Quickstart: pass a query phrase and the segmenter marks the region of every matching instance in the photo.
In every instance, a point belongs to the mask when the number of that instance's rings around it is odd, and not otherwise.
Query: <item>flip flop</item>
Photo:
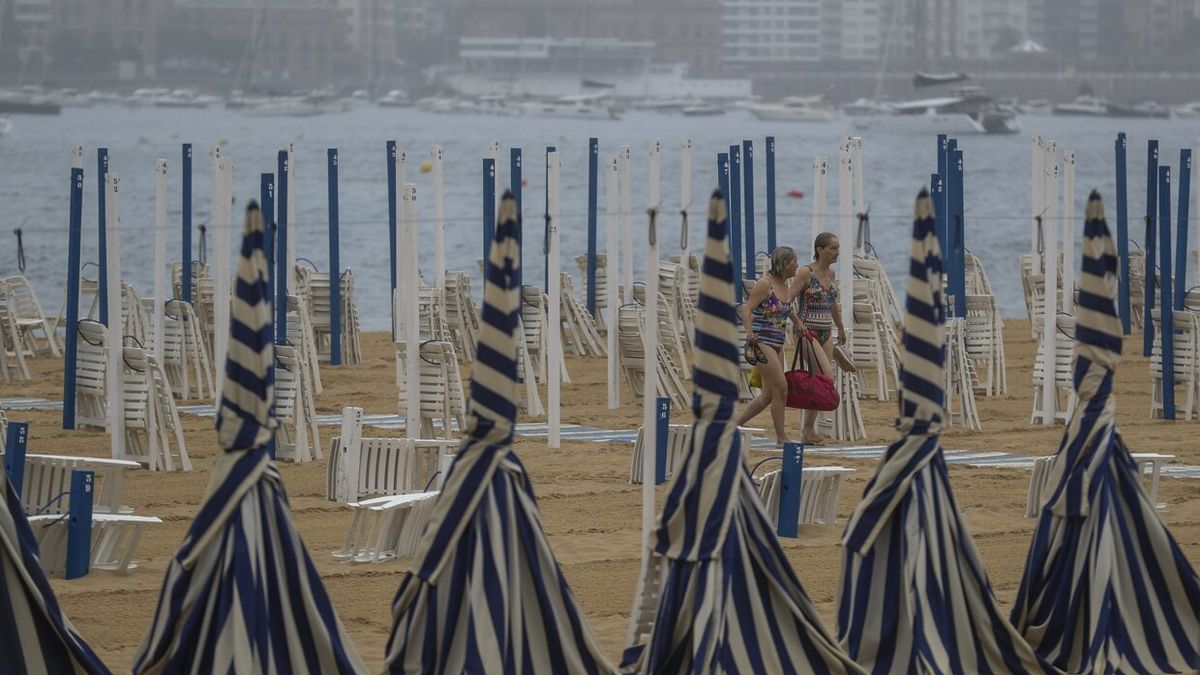
[[[858,369],[853,362],[840,346],[835,346],[833,350],[834,358],[843,371],[850,373],[857,373]]]

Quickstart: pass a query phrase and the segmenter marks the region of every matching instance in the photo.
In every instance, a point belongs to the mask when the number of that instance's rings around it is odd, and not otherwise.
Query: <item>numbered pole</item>
[[[1154,323],[1148,315],[1155,303],[1155,282],[1158,275],[1155,245],[1156,225],[1157,189],[1159,184],[1158,169],[1158,140],[1149,140],[1147,147],[1147,168],[1145,220],[1144,257],[1145,268],[1144,281],[1144,309],[1145,315],[1143,321],[1143,356],[1150,357],[1152,353],[1154,340]]]
[[[655,437],[655,458],[654,485],[661,485],[667,482],[668,459],[667,455],[670,414],[670,399],[666,397],[657,397],[656,402]]]
[[[546,158],[544,163],[545,173],[545,187],[544,214],[546,215],[543,245],[544,265],[543,269],[545,275],[543,288],[548,292],[550,287],[550,278],[549,261],[550,251],[549,240],[550,236],[549,227],[550,204],[549,177],[550,168],[549,155],[558,151],[555,146],[546,146],[545,153]]]
[[[330,321],[330,366],[342,365],[341,287],[339,217],[338,149],[330,147],[327,151],[327,172],[329,259]]]
[[[109,303],[110,299],[107,291],[108,285],[107,226],[107,175],[109,171],[109,156],[107,148],[97,148],[97,157],[98,253],[99,280],[98,284],[99,318],[100,323],[108,326]]]
[[[798,537],[799,514],[801,499],[804,445],[790,442],[784,445],[780,478],[780,489],[777,531],[779,536],[793,538]]]
[[[766,185],[767,248],[769,253],[774,251],[777,246],[775,163],[775,136],[766,136],[766,155],[765,159]]]
[[[731,144],[728,155],[728,195],[727,199],[729,220],[733,276],[736,300],[739,304],[743,299],[742,240],[743,236],[741,218],[741,185],[742,175],[741,171],[740,146]]]
[[[648,225],[644,241],[646,248],[645,308],[642,334],[643,342],[643,465],[642,470],[643,482],[643,535],[648,536],[653,524],[655,509],[653,477],[657,477],[655,466],[657,442],[657,414],[656,395],[659,390],[658,355],[659,331],[658,275],[650,270],[657,270],[658,261],[657,230],[657,211],[652,205],[648,212]]]
[[[287,286],[289,290],[297,290],[296,261],[296,250],[298,237],[299,214],[296,204],[295,176],[296,166],[293,142],[288,142],[287,149],[288,171],[286,176],[287,186],[287,193],[286,197],[289,220],[289,236],[285,246],[280,249],[280,256],[286,254],[287,267],[286,272]],[[224,248],[228,249],[228,234],[226,235]],[[230,196],[226,194],[227,202]]]
[[[27,451],[28,433],[28,422],[8,422],[6,435],[5,452],[3,463],[4,472],[15,494],[20,496],[22,492],[25,460]]]
[[[598,138],[592,136],[589,140],[588,166],[587,259],[587,274],[586,285],[587,289],[586,304],[588,311],[593,317],[597,316],[597,303],[596,284],[598,249],[598,228],[597,224],[598,180],[599,163],[598,156]],[[616,308],[610,308],[611,312]]]
[[[614,155],[609,158],[607,163],[606,196],[606,317],[608,406],[610,410],[620,408],[620,384],[618,338],[618,327],[619,302],[617,292],[618,281],[621,277],[621,264],[620,237],[621,223],[618,216],[619,202],[620,161],[618,156]]]
[[[744,186],[743,198],[744,220],[744,246],[745,274],[747,278],[753,280],[757,278],[756,259],[757,249],[754,216],[754,179],[753,142],[749,140],[743,140],[742,149],[742,163]]]
[[[1175,394],[1173,310],[1173,284],[1171,276],[1172,253],[1171,248],[1171,171],[1169,166],[1160,166],[1157,192],[1160,253],[1162,261],[1161,271],[1160,324],[1159,328],[1161,357],[1161,397],[1163,409],[1163,420],[1176,420]],[[1148,319],[1147,324],[1153,323]]]
[[[1042,335],[1043,361],[1042,384],[1042,424],[1049,427],[1055,423],[1057,403],[1056,366],[1056,355],[1058,267],[1057,203],[1058,195],[1057,184],[1058,178],[1057,151],[1055,142],[1049,141],[1044,145],[1046,156],[1042,162],[1046,173],[1046,188],[1043,194],[1047,211],[1042,232],[1044,256],[1044,309]]]
[[[119,176],[110,172],[106,177],[106,225],[108,246],[106,250],[106,258],[113,283],[108,286],[107,293],[111,314],[107,323],[106,338],[107,351],[106,388],[108,423],[111,440],[112,459],[124,459],[125,445],[122,365],[124,324],[122,316],[121,295],[120,225]]]
[[[1117,242],[1119,265],[1118,310],[1122,325],[1123,336],[1131,334],[1130,266],[1127,189],[1127,141],[1125,132],[1119,132],[1115,144]]]
[[[965,317],[966,310],[965,263],[965,228],[964,171],[963,152],[956,148],[950,154],[950,181],[953,186],[949,205],[953,218],[951,223],[953,247],[951,252],[953,291],[955,298],[955,317]]]
[[[692,274],[689,237],[689,215],[692,196],[691,159],[693,144],[692,139],[683,139],[681,150],[681,192],[680,209],[681,221],[680,244],[681,261],[684,271],[685,289],[691,289],[690,280]]]
[[[1175,309],[1183,311],[1188,276],[1187,271],[1189,248],[1189,218],[1191,173],[1193,156],[1191,149],[1181,149],[1180,156],[1178,182],[1178,210],[1175,248],[1176,252],[1174,281],[1175,289],[1173,296]]]
[[[287,343],[287,293],[286,272],[287,258],[286,253],[289,236],[289,215],[288,202],[289,182],[287,177],[290,167],[287,152],[281,149],[277,155],[278,192],[277,197],[277,226],[275,252],[276,264],[275,345],[283,345]]]
[[[483,240],[482,257],[485,262],[490,259],[490,247],[495,235],[496,206],[495,201],[495,161],[490,158],[484,158],[482,162],[482,199],[483,221]]]
[[[439,144],[432,148],[432,174],[434,209],[434,243],[435,247],[434,268],[434,286],[442,290],[438,292],[439,304],[444,307],[446,280],[444,194],[444,150]]]
[[[92,522],[94,487],[94,472],[76,469],[72,471],[68,519],[68,536],[64,578],[73,579],[87,575],[90,570]]]
[[[840,149],[839,194],[839,238],[849,249],[854,235],[854,217],[852,199],[852,179],[853,163],[849,137],[842,142]],[[853,266],[849,256],[838,264],[837,278],[840,288],[845,290],[840,293],[841,314],[848,337],[853,325]]]
[[[1074,315],[1075,261],[1074,247],[1075,231],[1075,172],[1076,152],[1067,150],[1064,154],[1063,163],[1063,212],[1062,227],[1063,265],[1063,283],[1062,311],[1067,314]]]
[[[810,253],[817,236],[826,229],[825,225],[826,217],[825,211],[826,207],[826,186],[828,167],[828,158],[824,156],[817,156],[813,161],[814,181],[814,187],[812,197],[812,216],[811,235],[809,245]]]
[[[1031,251],[1035,273],[1040,273],[1044,271],[1045,262],[1043,258],[1044,252],[1041,242],[1045,226],[1044,211],[1045,207],[1044,200],[1045,173],[1044,164],[1045,153],[1043,139],[1039,136],[1035,136],[1031,142]]]
[[[405,429],[407,438],[419,438],[420,426],[420,370],[419,305],[418,301],[419,287],[419,230],[416,215],[416,185],[405,183],[402,190],[403,231],[407,257],[405,269],[404,308],[404,330],[406,346],[406,408]],[[490,194],[494,200],[494,193],[485,192],[485,196]],[[496,215],[493,208],[492,219]]]
[[[191,276],[192,258],[192,143],[183,143],[181,153],[182,202],[181,206],[182,250],[182,266],[181,275],[182,299],[188,303],[192,303],[192,280]]]
[[[623,301],[629,303],[633,302],[633,286],[634,282],[633,259],[633,250],[636,245],[633,240],[632,228],[631,169],[632,154],[629,145],[621,146],[619,166],[620,176],[620,211],[622,226],[622,234],[621,247],[623,258],[621,262],[621,270],[623,277],[612,276],[607,278],[610,284],[622,278],[625,295]]]
[[[510,187],[516,203],[518,222],[523,222],[522,196],[522,152],[520,148],[510,148]],[[519,228],[517,236],[518,246],[518,263],[516,277],[517,287],[520,288],[523,284],[524,265],[523,260],[523,247],[524,233],[523,228]]]
[[[392,337],[394,342],[397,338],[395,328],[397,320],[395,313],[394,303],[390,301],[395,295],[397,287],[397,177],[397,148],[396,141],[390,139],[386,144],[387,166],[388,220],[389,243],[390,281],[389,304],[392,305]],[[285,209],[281,203],[281,212]]]
[[[275,285],[276,280],[273,271],[275,267],[275,232],[276,228],[275,217],[274,190],[275,175],[271,173],[260,173],[260,206],[264,224],[264,254],[266,259],[268,274],[268,302],[272,303],[272,313],[274,301]]]
[[[84,173],[81,167],[71,167],[69,193],[68,254],[68,273],[64,360],[62,428],[68,430],[75,430],[77,345],[77,324],[79,312],[79,303],[82,225],[82,206]],[[81,164],[82,148],[75,145],[74,154]],[[188,276],[185,268],[184,279]]]
[[[549,408],[548,413],[548,444],[550,448],[560,448],[562,357],[561,285],[559,242],[560,218],[559,193],[559,152],[553,151],[546,154],[547,196],[547,293],[548,297],[547,326],[547,358]]]
[[[154,354],[159,363],[164,363],[164,323],[165,300],[168,292],[166,277],[166,245],[168,221],[167,188],[167,163],[164,158],[156,161],[156,186],[154,248],[154,291],[153,308]]]

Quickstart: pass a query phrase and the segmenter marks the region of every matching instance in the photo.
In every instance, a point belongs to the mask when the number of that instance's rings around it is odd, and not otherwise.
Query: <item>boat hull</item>
[[[891,114],[855,118],[854,125],[856,129],[901,133],[944,133],[954,135],[984,134],[989,133],[983,124],[970,115],[963,113],[928,113],[916,115]]]

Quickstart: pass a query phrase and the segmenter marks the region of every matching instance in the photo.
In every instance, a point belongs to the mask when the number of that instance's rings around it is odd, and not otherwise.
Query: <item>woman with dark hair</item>
[[[748,364],[757,366],[762,377],[762,385],[759,395],[743,408],[736,421],[740,427],[769,406],[777,441],[780,445],[789,441],[784,422],[784,416],[788,387],[784,374],[783,352],[788,318],[792,320],[793,328],[798,331],[801,325],[794,306],[794,294],[788,282],[796,273],[799,258],[791,247],[781,246],[772,251],[770,269],[753,287],[741,313],[746,335],[745,357]]]
[[[813,262],[799,267],[791,285],[798,300],[800,317],[806,331],[811,334],[823,353],[817,357],[819,366],[823,360],[827,375],[832,373],[829,365],[836,358],[843,368],[853,370],[852,364],[839,349],[835,351],[833,328],[837,328],[836,337],[838,346],[846,344],[846,333],[843,327],[839,299],[839,290],[832,265],[839,260],[840,244],[837,236],[827,231],[815,237]],[[805,411],[803,425],[803,440],[807,445],[819,444],[825,439],[816,432],[817,411]]]

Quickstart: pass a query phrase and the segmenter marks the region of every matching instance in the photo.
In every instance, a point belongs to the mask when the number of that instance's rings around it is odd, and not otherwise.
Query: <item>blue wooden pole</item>
[[[663,485],[667,480],[667,455],[670,414],[670,399],[666,397],[657,397],[656,402],[655,477],[655,485]]]
[[[107,326],[108,320],[107,267],[106,212],[106,177],[109,167],[109,157],[107,148],[98,148],[97,152],[98,224],[98,250],[99,284],[98,294],[99,300],[99,322]]]
[[[3,463],[3,468],[15,494],[19,496],[22,494],[23,478],[28,436],[28,422],[9,422],[7,428],[5,453]]]
[[[729,173],[729,158],[728,153],[718,153],[717,158],[717,168],[719,189],[723,195],[727,212],[727,220],[729,220],[730,206]]]
[[[743,204],[744,208],[744,232],[745,248],[744,253],[746,269],[746,276],[750,279],[757,279],[755,260],[757,251],[754,221],[754,183],[753,160],[753,144],[751,140],[744,140],[742,147],[742,161],[744,180]]]
[[[275,342],[281,345],[287,343],[287,257],[288,225],[288,173],[290,169],[286,150],[279,150],[277,159],[278,194],[277,199],[276,268]]]
[[[944,175],[946,174],[948,163],[948,158],[946,154],[947,150],[948,138],[948,134],[937,134],[937,151],[938,173]]]
[[[392,317],[392,340],[396,339],[395,327],[396,323],[394,314],[395,310],[395,304],[393,300],[397,286],[397,181],[396,168],[397,148],[396,141],[387,141],[386,146],[387,171],[388,211],[389,243],[390,287],[388,298],[388,305],[392,308],[390,313]]]
[[[588,233],[587,256],[587,309],[594,318],[597,314],[596,309],[597,298],[596,293],[596,273],[597,269],[598,245],[597,211],[598,207],[598,138],[593,137],[589,139],[588,181]]]
[[[798,536],[798,523],[801,493],[804,448],[803,444],[789,442],[784,445],[780,478],[779,513],[778,517],[777,532],[779,536],[794,538]]]
[[[543,244],[544,280],[543,292],[548,292],[550,287],[549,276],[549,221],[544,218],[543,221],[544,225],[543,232],[544,233]],[[544,167],[544,183],[545,187],[544,214],[549,215],[549,166],[548,155],[556,150],[556,146],[546,146],[543,163]]]
[[[947,187],[947,180],[945,175],[940,173],[931,174],[931,196],[935,213],[935,229],[937,233],[939,241],[939,248],[946,245],[944,237],[945,233],[945,222],[947,214],[945,199],[945,194]]]
[[[1145,270],[1143,337],[1143,356],[1151,357],[1154,339],[1154,325],[1148,316],[1155,303],[1155,284],[1158,273],[1155,247],[1157,191],[1158,183],[1158,140],[1149,140],[1147,148],[1147,167],[1144,252]]]
[[[1181,149],[1180,156],[1178,183],[1178,194],[1175,269],[1173,298],[1175,310],[1183,310],[1186,291],[1187,277],[1187,262],[1189,242],[1188,222],[1189,214],[1191,168],[1192,162],[1192,149]]]
[[[495,161],[490,158],[484,158],[482,162],[482,198],[483,221],[483,259],[485,263],[489,259],[491,242],[494,237],[496,212],[495,195]]]
[[[182,272],[181,276],[182,298],[187,304],[192,302],[192,283],[191,278],[192,256],[192,143],[183,143],[181,153],[182,179],[182,259]]]
[[[1131,335],[1130,266],[1127,189],[1127,141],[1125,132],[1120,132],[1115,143],[1116,165],[1116,173],[1117,243],[1119,262],[1118,310],[1122,325],[1123,335]]]
[[[510,189],[513,193],[517,209],[518,222],[523,222],[522,197],[522,150],[518,148],[510,148]],[[523,239],[524,235],[523,228],[518,228],[518,259],[517,282],[519,288],[523,283]]]
[[[774,251],[777,246],[776,204],[775,165],[775,136],[766,136],[766,206],[767,228],[767,248],[769,253]]]
[[[1162,390],[1163,418],[1167,420],[1175,420],[1174,384],[1173,325],[1173,285],[1171,277],[1171,213],[1170,196],[1171,172],[1169,166],[1160,166],[1159,170],[1158,197],[1158,216],[1162,264],[1161,279],[1160,316],[1160,334],[1162,370]]]
[[[732,144],[729,148],[729,175],[728,179],[729,193],[729,211],[730,235],[734,285],[737,301],[741,302],[743,298],[742,287],[742,237],[741,214],[741,174],[740,147]]]
[[[77,323],[79,312],[79,300],[81,259],[82,213],[83,187],[84,173],[82,168],[72,168],[70,177],[68,261],[68,275],[64,357],[63,408],[62,424],[64,429],[75,430],[76,386]]]
[[[68,521],[68,538],[64,578],[69,580],[85,576],[90,571],[92,521],[94,482],[94,472],[76,469],[72,471]]]
[[[327,151],[328,195],[328,205],[329,221],[328,225],[329,247],[330,323],[330,366],[342,365],[340,287],[340,260],[338,182],[338,150],[330,147]]]
[[[942,249],[943,257],[944,272],[948,281],[953,277],[955,244],[951,235],[951,230],[955,224],[955,213],[953,209],[956,200],[954,193],[956,186],[953,175],[955,171],[954,163],[955,153],[958,149],[956,138],[948,137],[946,143],[944,155],[946,164],[945,170],[942,174],[945,180],[945,192],[943,198],[946,216],[941,224],[945,230],[943,242],[947,245]]]
[[[952,291],[955,296],[955,317],[965,317],[966,307],[965,268],[965,213],[963,152],[956,148],[950,153],[950,164],[948,168],[952,187],[949,197],[949,212],[953,219],[950,224],[949,237],[952,243],[951,252]]]
[[[934,204],[935,216],[940,215],[940,219],[935,217],[935,226],[939,244],[944,256],[948,253],[949,244],[946,229],[946,215],[948,211],[946,200],[948,195],[948,167],[949,161],[948,152],[949,138],[944,134],[939,134],[937,139],[938,143],[938,174],[941,178],[941,190],[931,190]]]
[[[275,218],[274,195],[274,173],[260,173],[260,206],[264,224],[264,254],[266,258],[268,271],[271,272],[275,267],[275,245],[274,236]],[[274,301],[275,276],[273,272],[269,276],[269,284],[270,302]]]

